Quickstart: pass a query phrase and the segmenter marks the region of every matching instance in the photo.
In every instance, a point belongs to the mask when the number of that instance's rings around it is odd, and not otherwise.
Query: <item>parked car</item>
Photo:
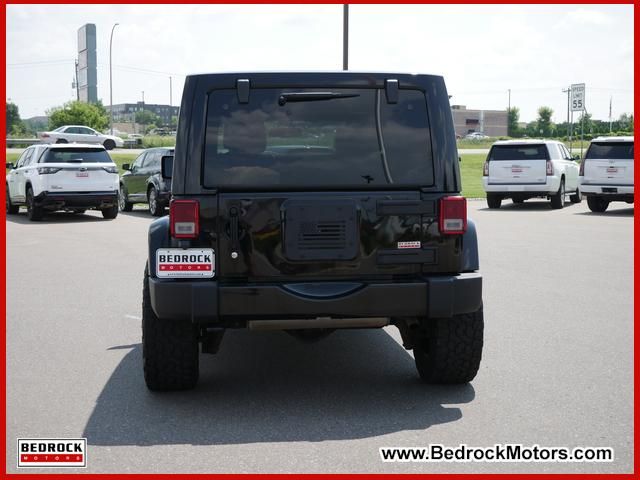
[[[473,132],[468,134],[463,138],[471,140],[480,140],[489,138],[490,137],[484,134],[485,133],[477,132]]]
[[[304,340],[318,340],[336,329],[398,327],[406,349],[413,349],[418,373],[425,383],[465,383],[475,378],[481,359],[483,338],[482,279],[479,270],[476,229],[467,215],[466,200],[460,196],[460,175],[451,110],[443,77],[427,75],[336,72],[330,73],[256,73],[193,75],[185,79],[174,163],[166,157],[162,172],[173,171],[170,215],[154,221],[149,227],[147,267],[143,278],[142,341],[145,382],[152,391],[194,388],[198,379],[200,342],[204,353],[216,353],[225,329],[282,330]]]
[[[137,157],[132,165],[127,164],[123,165],[124,172],[120,179],[119,209],[126,212],[132,210],[134,203],[148,203],[149,212],[154,216],[161,216],[165,214],[165,209],[169,204],[171,193],[171,180],[161,178],[161,159],[165,156],[173,156],[174,148],[148,148]]]
[[[104,218],[109,219],[117,218],[118,210],[118,176],[117,167],[102,146],[84,144],[46,145],[39,144],[26,148],[15,164],[7,163],[6,166],[12,170],[6,175],[6,214],[17,214],[21,205],[26,205],[29,220],[36,221],[42,219],[45,213],[61,210],[82,214],[86,209],[96,209],[101,211]]]
[[[580,190],[587,198],[587,203],[592,212],[605,212],[611,201],[622,201],[633,204],[634,200],[634,136],[624,137],[600,137],[593,139],[580,166],[579,178]]]
[[[487,195],[488,208],[500,208],[503,199],[511,198],[514,203],[521,203],[530,198],[537,197],[549,198],[553,209],[564,208],[566,194],[571,194],[570,201],[575,204],[581,202],[581,192],[578,187],[578,164],[564,144],[558,141],[546,140],[509,140],[495,142],[492,146],[483,167],[483,187]]]
[[[52,131],[44,132],[38,132],[37,136],[42,143],[53,144],[70,143],[99,144],[103,145],[105,149],[110,150],[117,147],[122,147],[124,143],[122,139],[117,136],[100,133],[90,127],[74,125],[62,126]]]

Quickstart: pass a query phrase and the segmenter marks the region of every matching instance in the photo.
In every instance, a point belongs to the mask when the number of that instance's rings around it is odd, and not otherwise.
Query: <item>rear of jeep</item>
[[[182,100],[173,168],[163,164],[165,175],[172,169],[172,199],[169,216],[153,221],[149,231],[149,254],[143,289],[143,350],[145,381],[151,390],[192,389],[198,381],[199,345],[203,353],[216,353],[227,328],[247,328],[252,331],[281,330],[306,340],[318,339],[335,330],[398,326],[406,349],[413,349],[420,378],[429,383],[463,383],[474,379],[480,363],[483,339],[482,288],[475,229],[466,212],[466,200],[459,196],[461,186],[453,124],[444,80],[439,76],[345,73],[262,73],[197,75],[187,77]]]

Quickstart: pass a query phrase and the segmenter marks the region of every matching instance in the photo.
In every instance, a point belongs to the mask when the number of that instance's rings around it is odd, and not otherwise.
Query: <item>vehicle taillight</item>
[[[38,167],[37,169],[38,173],[42,175],[47,174],[54,174],[61,170],[61,168],[55,167]]]
[[[550,160],[547,160],[546,163],[546,175],[549,176],[553,175],[553,166]]]
[[[175,238],[196,238],[199,233],[199,203],[194,200],[172,200],[170,204],[170,226],[171,236]]]
[[[581,161],[579,169],[579,176],[584,176],[584,173],[586,160],[584,157]]]
[[[44,138],[48,138],[50,135],[46,133],[41,133],[41,137]]]
[[[467,203],[466,198],[459,196],[442,197],[440,201],[439,228],[441,234],[462,234],[466,232],[467,224]]]
[[[487,161],[485,161],[483,168],[483,176],[488,176],[489,174],[489,162]]]

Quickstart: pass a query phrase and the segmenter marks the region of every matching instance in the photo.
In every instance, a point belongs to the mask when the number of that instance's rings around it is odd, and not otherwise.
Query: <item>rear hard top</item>
[[[452,118],[444,80],[440,76],[385,73],[332,72],[328,73],[240,73],[197,75],[187,77],[183,94],[174,163],[173,195],[214,193],[216,189],[287,190],[298,188],[322,188],[362,189],[418,187],[435,191],[458,192],[461,188]]]

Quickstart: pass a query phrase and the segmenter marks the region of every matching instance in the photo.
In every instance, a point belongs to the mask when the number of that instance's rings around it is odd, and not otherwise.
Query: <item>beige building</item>
[[[468,109],[463,105],[452,105],[451,107],[456,135],[462,137],[473,132],[479,132],[491,137],[502,137],[507,136],[508,130],[508,114],[506,110],[476,110]]]

